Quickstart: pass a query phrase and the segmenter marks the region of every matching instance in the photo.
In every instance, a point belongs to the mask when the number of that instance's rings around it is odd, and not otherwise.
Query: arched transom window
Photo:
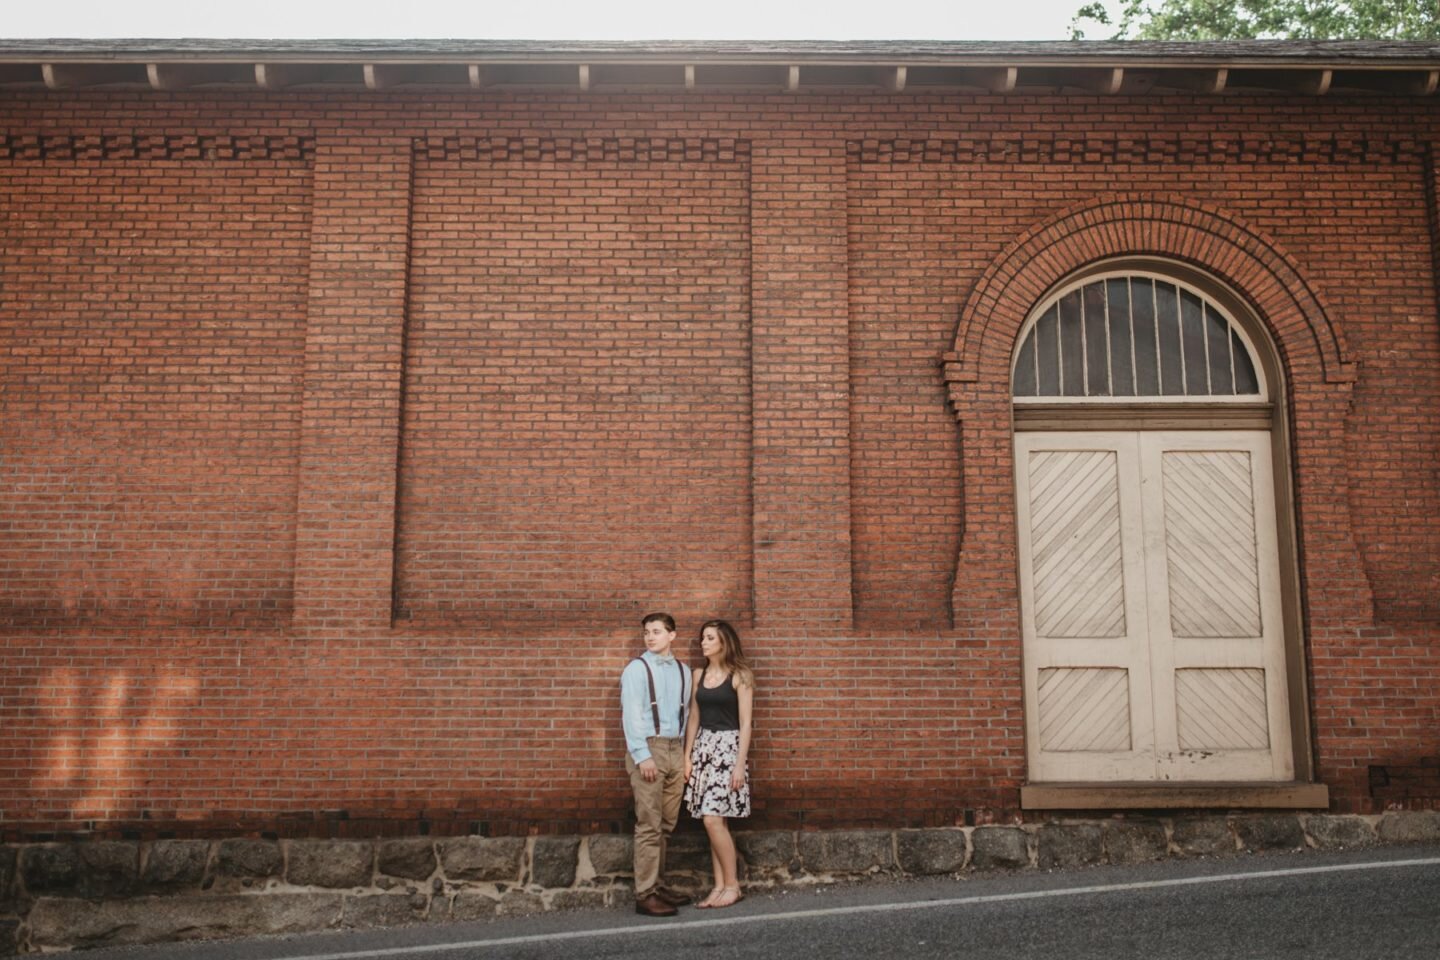
[[[1194,286],[1159,274],[1130,271],[1091,276],[1058,292],[1041,305],[1022,334],[1013,372],[1013,389],[1016,400],[1071,400],[1092,402],[1253,401],[1266,399],[1266,388],[1247,335],[1226,310]]]

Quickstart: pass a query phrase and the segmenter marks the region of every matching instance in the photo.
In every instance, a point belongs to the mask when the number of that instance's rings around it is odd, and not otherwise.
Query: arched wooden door
[[[1030,782],[1286,781],[1294,778],[1286,662],[1286,641],[1270,392],[1252,340],[1230,313],[1201,289],[1160,272],[1129,270],[1087,276],[1046,299],[1022,334],[1015,358],[1017,506],[1029,775]]]

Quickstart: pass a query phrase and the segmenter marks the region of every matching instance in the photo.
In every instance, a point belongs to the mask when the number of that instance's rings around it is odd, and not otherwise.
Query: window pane
[[[1258,378],[1246,347],[1237,335],[1232,332],[1231,336],[1236,388],[1236,393],[1240,395],[1254,395],[1259,393]]]
[[[1130,294],[1129,283],[1123,279],[1112,279],[1107,282],[1109,342],[1110,346],[1112,391],[1115,396],[1133,396],[1135,392],[1134,385],[1132,347],[1130,320]]]
[[[1181,291],[1180,296],[1182,333],[1187,395],[1206,396],[1210,391],[1207,378],[1208,354],[1206,345],[1202,303],[1198,296],[1188,291]]]
[[[1180,327],[1178,290],[1174,285],[1157,282],[1155,286],[1156,292],[1156,323],[1159,336],[1160,358],[1160,382],[1162,395],[1183,395],[1184,389],[1183,364]]]
[[[1013,390],[1017,397],[1118,398],[1228,397],[1260,395],[1259,380],[1253,356],[1245,346],[1240,331],[1217,304],[1180,283],[1143,275],[1119,276],[1091,281],[1068,289],[1035,321],[1016,351]]]
[[[1109,351],[1105,300],[1106,288],[1104,283],[1097,282],[1086,286],[1083,291],[1086,358],[1086,379],[1089,396],[1109,396]]]
[[[1083,360],[1084,356],[1081,319],[1081,300],[1079,292],[1075,291],[1062,297],[1059,303],[1061,377],[1062,394],[1066,396],[1085,396]]]
[[[1056,396],[1060,395],[1057,314],[1057,309],[1053,307],[1040,318],[1035,326],[1039,377],[1037,394],[1041,396]]]
[[[1036,354],[1036,331],[1034,326],[1024,340],[1018,355],[1015,370],[1013,391],[1015,396],[1035,396],[1037,387],[1035,366]]]
[[[1229,327],[1227,321],[1214,310],[1207,307],[1205,311],[1206,335],[1209,357],[1211,395],[1232,395],[1234,391],[1230,354],[1230,344]]]
[[[1159,396],[1158,358],[1156,340],[1155,303],[1156,295],[1154,282],[1147,279],[1134,279],[1131,284],[1131,299],[1134,322],[1134,337],[1137,378],[1136,387],[1136,396]]]

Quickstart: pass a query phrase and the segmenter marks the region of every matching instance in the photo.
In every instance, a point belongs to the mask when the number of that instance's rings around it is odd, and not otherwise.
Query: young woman
[[[725,818],[749,816],[750,810],[747,759],[751,738],[754,677],[744,657],[736,629],[724,620],[711,620],[701,628],[700,647],[708,663],[701,671],[693,671],[692,694],[685,748],[686,803],[692,816],[703,819],[711,846],[714,888],[697,908],[722,908],[742,900],[737,873],[735,845]]]

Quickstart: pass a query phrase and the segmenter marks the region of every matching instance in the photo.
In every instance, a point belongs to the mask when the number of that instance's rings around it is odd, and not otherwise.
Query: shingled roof
[[[502,86],[595,88],[608,86],[654,88],[758,87],[796,91],[807,88],[872,87],[893,91],[956,88],[1002,93],[1064,89],[1106,94],[1185,90],[1216,94],[1237,90],[1311,94],[1360,91],[1428,97],[1440,87],[1440,44],[1427,42],[1351,41],[1244,41],[1222,42],[657,41],[613,42],[495,40],[55,40],[0,40],[0,86],[66,89],[93,86],[143,86],[168,90],[190,87],[317,88],[468,87]]]

